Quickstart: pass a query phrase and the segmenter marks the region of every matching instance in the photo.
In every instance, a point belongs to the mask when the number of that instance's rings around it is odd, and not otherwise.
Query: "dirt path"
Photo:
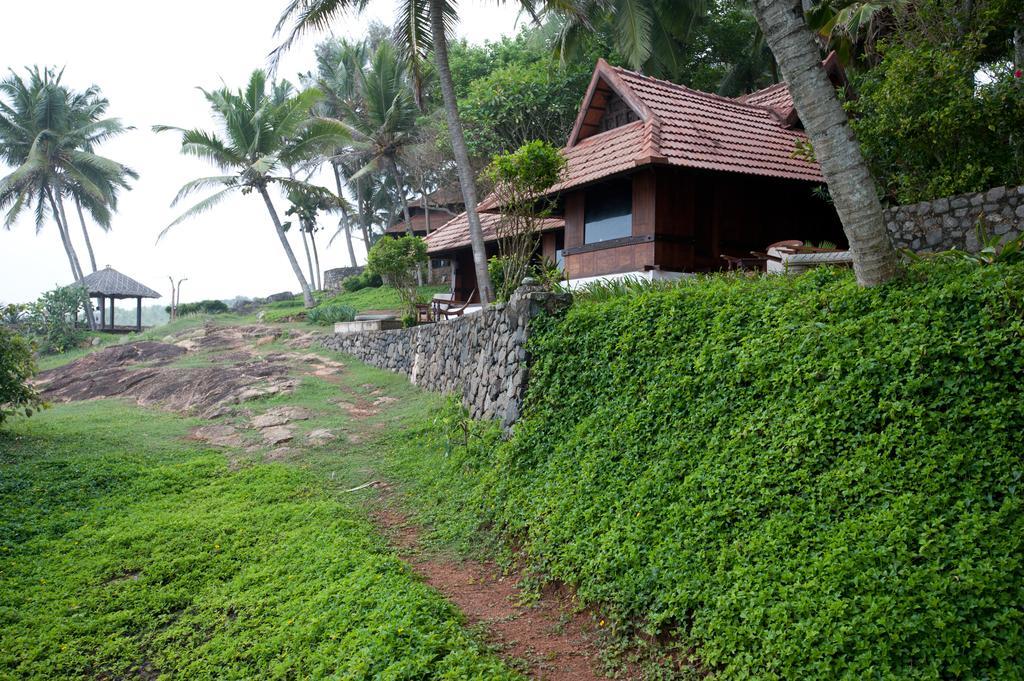
[[[429,584],[460,608],[471,624],[481,626],[487,631],[487,640],[497,646],[503,657],[525,663],[524,672],[534,679],[546,681],[587,681],[607,678],[598,673],[600,666],[599,652],[593,641],[592,625],[585,614],[570,615],[572,604],[559,593],[544,593],[537,603],[525,605],[516,575],[503,576],[496,565],[469,561],[457,561],[428,554],[421,549],[420,528],[394,507],[390,492],[385,492],[380,508],[372,514],[375,521],[403,559]]]
[[[341,411],[357,421],[375,417],[397,400],[368,384],[355,393],[339,379],[346,365],[309,351],[316,338],[311,334],[280,341],[281,332],[269,326],[205,326],[159,342],[139,341],[108,348],[41,375],[38,384],[49,401],[70,401],[116,396],[201,418],[205,424],[194,429],[192,437],[234,452],[248,452],[266,461],[298,461],[314,447],[337,446],[343,455],[346,442],[359,443],[372,432],[344,432],[316,423],[330,410]],[[426,553],[420,546],[420,529],[396,508],[396,493],[384,483],[380,497],[370,503],[374,521],[402,558],[428,583],[462,610],[470,624],[482,627],[486,638],[510,664],[534,679],[549,681],[585,681],[600,679],[600,660],[590,616],[570,616],[573,604],[559,593],[544,594],[536,604],[524,605],[516,576],[503,577],[494,564],[455,560]],[[311,409],[293,405],[279,405],[256,414],[250,405],[262,398],[292,394],[303,376],[314,376],[337,386],[337,395]]]

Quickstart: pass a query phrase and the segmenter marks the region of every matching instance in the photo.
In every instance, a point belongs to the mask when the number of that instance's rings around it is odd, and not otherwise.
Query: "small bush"
[[[0,426],[8,416],[19,413],[30,416],[43,405],[42,401],[38,393],[28,382],[36,369],[31,343],[26,338],[0,325]]]
[[[28,308],[26,322],[30,333],[42,354],[59,354],[76,347],[84,341],[86,334],[84,327],[79,325],[77,320],[85,317],[87,293],[84,289],[76,285],[57,288],[44,294]]]
[[[337,303],[325,303],[307,311],[307,320],[311,323],[322,325],[329,325],[340,322],[352,321],[357,313],[356,309],[348,305]]]
[[[421,238],[409,235],[398,238],[383,238],[377,241],[368,253],[368,270],[380,276],[384,282],[395,289],[401,300],[405,314],[414,316],[418,292],[417,281],[417,270],[426,264],[428,259],[425,241]]]
[[[381,276],[368,270],[364,270],[362,273],[345,278],[342,282],[342,288],[349,292],[353,292],[367,288],[377,288],[383,285],[383,281]]]
[[[177,305],[177,312],[178,316],[185,316],[193,314],[222,314],[230,311],[229,306],[224,302],[220,300],[203,300],[203,301],[181,304]],[[172,311],[169,305],[164,309],[169,313]]]

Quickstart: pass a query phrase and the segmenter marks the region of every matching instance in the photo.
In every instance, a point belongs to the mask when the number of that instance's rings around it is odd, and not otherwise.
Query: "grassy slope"
[[[332,296],[318,296],[318,304],[344,304],[360,312],[371,310],[400,310],[401,304],[395,289],[383,286],[376,288],[368,288],[353,292],[342,292]],[[269,322],[295,319],[306,314],[300,297],[295,300],[269,304],[265,309],[264,319]],[[419,295],[424,300],[429,300],[434,294],[447,292],[450,288],[446,285],[440,286],[424,286],[419,288]]]
[[[365,480],[371,446],[356,447],[339,459],[337,448],[321,448],[304,461],[305,468],[269,463],[229,470],[225,456],[183,439],[194,421],[107,401],[61,405],[28,420],[18,420],[0,439],[0,678],[47,678],[113,677],[154,670],[179,678],[276,678],[499,679],[513,676],[462,630],[457,614],[444,600],[419,583],[385,547],[350,495],[338,496],[331,490]],[[321,408],[337,388],[317,379],[306,380],[292,402]],[[368,381],[391,388],[392,376],[356,367],[345,379],[355,386]],[[400,420],[423,415],[414,402],[386,418]],[[374,426],[348,423],[340,415],[328,425],[348,430]]]
[[[720,278],[575,306],[564,321],[552,322],[532,342],[535,359],[526,414],[507,443],[485,425],[462,427],[453,411],[407,440],[392,473],[405,481],[422,518],[434,524],[439,539],[469,549],[498,544],[521,547],[536,575],[575,586],[584,603],[599,603],[621,633],[638,625],[650,637],[671,636],[683,661],[696,650],[695,674],[744,679],[841,678],[1024,678],[1024,513],[1020,433],[1024,432],[1024,267],[961,268],[918,266],[902,281],[873,290],[858,289],[848,274],[817,273],[799,278]]]

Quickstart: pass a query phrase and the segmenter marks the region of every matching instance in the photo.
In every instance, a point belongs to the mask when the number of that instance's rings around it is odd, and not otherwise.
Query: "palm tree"
[[[366,41],[350,42],[344,39],[338,40],[333,39],[318,45],[316,49],[317,65],[316,76],[310,74],[306,79],[324,93],[324,98],[317,107],[318,113],[329,118],[342,119],[358,106],[364,72],[368,59],[368,47]],[[338,197],[344,197],[344,177],[348,177],[343,162],[347,152],[343,149],[336,149],[330,160]],[[350,260],[353,267],[357,264],[351,231],[351,216],[344,208],[339,223],[340,233],[344,234]],[[355,182],[362,182],[361,178]]]
[[[128,178],[137,179],[137,173],[122,165],[123,172],[110,174],[103,183],[107,198],[105,202],[98,202],[78,185],[73,184],[70,189],[79,219],[93,272],[97,272],[97,264],[83,210],[83,204],[97,224],[105,231],[110,230],[112,213],[116,212],[118,193],[120,189],[130,189]],[[93,86],[85,91],[73,96],[71,102],[71,109],[83,125],[93,121],[102,120],[110,102],[100,95],[99,87]],[[101,138],[90,140],[86,150],[92,152],[95,145],[102,141],[122,134],[133,128],[124,125],[117,119],[106,119],[111,123]]]
[[[315,235],[318,228],[317,221],[318,213],[323,212],[333,213],[347,211],[348,207],[343,197],[336,196],[327,190],[313,185],[298,184],[288,189],[287,196],[291,206],[285,214],[293,216],[298,220],[306,253],[311,281],[319,291],[322,287],[320,281],[320,267]],[[306,242],[307,233],[312,247],[312,256]]]
[[[82,115],[81,100],[90,98],[90,94],[75,94],[61,84],[62,72],[37,67],[28,70],[28,81],[13,73],[0,84],[0,157],[15,170],[0,181],[0,209],[6,209],[5,227],[10,228],[22,212],[33,204],[37,231],[41,230],[48,216],[53,216],[75,281],[80,283],[85,277],[71,239],[64,203],[64,196],[76,197],[89,208],[107,216],[115,203],[117,187],[127,187],[126,177],[136,177],[135,173],[123,165],[94,153],[93,149],[105,140],[124,129],[118,120]],[[89,327],[96,328],[91,302],[87,297],[86,304]]]
[[[269,93],[266,73],[257,69],[251,76],[246,89],[233,92],[226,87],[210,92],[202,90],[220,124],[223,137],[215,132],[159,125],[154,127],[156,133],[171,130],[181,133],[181,152],[213,163],[225,174],[191,180],[180,189],[172,204],[176,204],[198,190],[213,188],[219,190],[196,204],[166,227],[157,239],[162,238],[170,229],[185,220],[208,210],[232,194],[256,192],[262,197],[278,237],[302,291],[306,307],[313,307],[315,303],[310,287],[292,250],[268,189],[269,184],[277,183],[286,189],[304,188],[315,191],[312,185],[273,173],[336,147],[347,139],[347,131],[335,122],[309,117],[310,112],[322,95],[317,89],[308,89],[297,94],[288,82],[271,83]]]
[[[495,299],[488,271],[486,250],[476,206],[478,202],[472,167],[458,110],[448,55],[447,34],[458,17],[452,0],[403,0],[399,12],[399,27],[403,42],[402,46],[413,74],[422,73],[422,65],[431,47],[443,98],[450,136],[467,214],[478,289],[483,303],[489,303]],[[327,29],[333,20],[347,11],[362,11],[368,0],[289,0],[275,30],[280,31],[290,22],[294,24],[284,43],[275,52],[275,56],[289,48],[296,38],[308,31]],[[549,0],[545,6],[567,8],[572,4],[570,0]],[[535,14],[538,3],[533,0],[519,0],[525,9]]]
[[[559,24],[557,36],[558,49],[563,59],[570,59],[578,53],[583,43],[598,30],[607,37],[632,70],[675,79],[680,69],[680,48],[689,38],[697,22],[706,14],[711,3],[707,0],[578,0],[574,2],[548,3],[548,8],[557,12],[556,20]]]
[[[754,8],[757,20],[788,84],[796,107],[818,160],[850,245],[858,282],[865,286],[881,284],[894,277],[898,270],[897,257],[886,230],[876,185],[833,87],[821,65],[821,55],[813,36],[806,24],[799,4],[781,0],[754,0]]]

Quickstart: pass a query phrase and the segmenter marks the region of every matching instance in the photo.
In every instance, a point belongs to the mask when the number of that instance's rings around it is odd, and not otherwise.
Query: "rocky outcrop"
[[[413,383],[428,390],[460,395],[464,404],[474,418],[498,418],[507,428],[518,418],[528,379],[529,358],[526,346],[533,320],[541,314],[558,314],[568,307],[572,298],[566,294],[553,294],[535,286],[524,286],[517,290],[508,303],[491,306],[479,312],[456,319],[405,329],[336,334],[325,339],[324,346],[351,355],[371,365],[408,375]]]

